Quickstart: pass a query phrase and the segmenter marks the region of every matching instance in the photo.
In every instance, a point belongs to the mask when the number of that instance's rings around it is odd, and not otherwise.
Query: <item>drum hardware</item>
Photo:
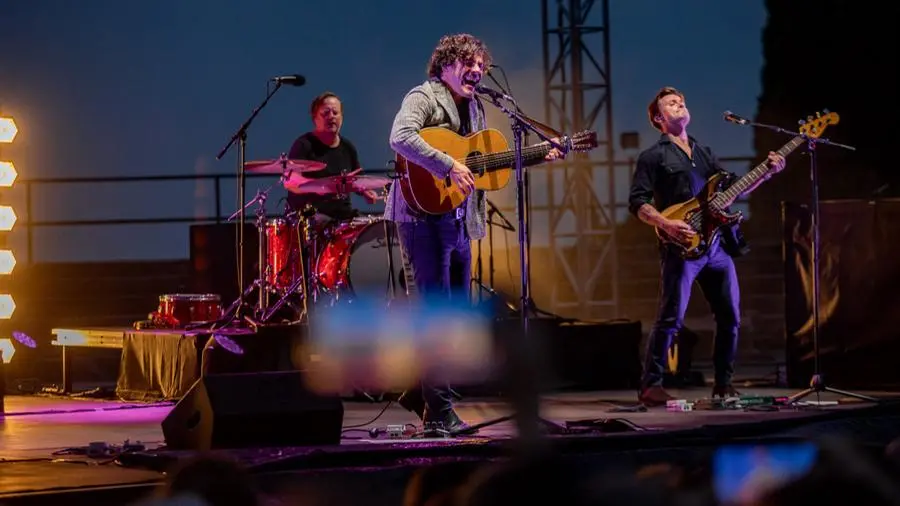
[[[213,330],[221,324],[228,325],[234,323],[235,319],[248,322],[253,326],[259,325],[258,317],[265,312],[268,305],[268,294],[274,289],[267,281],[265,254],[265,235],[266,231],[265,224],[266,220],[265,205],[269,194],[276,185],[281,184],[294,174],[294,167],[298,164],[292,164],[283,153],[278,162],[281,166],[282,170],[280,179],[264,190],[257,190],[256,196],[228,218],[229,222],[239,217],[243,218],[246,210],[256,204],[256,225],[258,236],[258,267],[257,278],[244,289],[239,296],[228,308],[221,319],[211,322]],[[243,312],[247,305],[245,302],[249,295],[255,291],[259,292],[256,306],[248,313]],[[271,163],[254,162],[258,164],[257,167],[265,167],[267,171]],[[239,255],[238,267],[242,270],[243,264],[242,255]],[[243,249],[242,240],[241,244],[238,248]],[[296,160],[292,162],[300,162]]]

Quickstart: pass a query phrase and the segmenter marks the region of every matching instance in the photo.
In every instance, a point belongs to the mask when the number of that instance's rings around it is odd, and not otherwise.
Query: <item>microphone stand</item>
[[[277,91],[281,88],[282,84],[281,80],[276,80],[276,85],[268,92],[264,100],[254,109],[249,117],[232,136],[228,142],[216,156],[216,160],[220,160],[234,144],[238,142],[238,199],[240,203],[239,218],[237,222],[238,263],[238,291],[239,295],[237,311],[234,318],[241,321],[244,316],[245,305],[244,300],[245,295],[244,284],[244,233],[246,208],[244,204],[246,185],[245,165],[246,161],[247,130],[261,110],[265,107]]]
[[[568,431],[563,427],[539,416],[539,390],[534,382],[536,375],[534,359],[535,355],[529,330],[530,289],[529,276],[528,233],[525,200],[525,177],[523,161],[523,136],[526,131],[532,131],[541,139],[562,152],[563,147],[538,130],[526,116],[503,105],[497,97],[485,94],[485,98],[489,99],[494,105],[508,115],[514,137],[518,233],[521,284],[520,291],[520,321],[522,333],[522,340],[520,346],[510,349],[510,373],[513,390],[513,404],[517,414],[502,417],[474,425],[467,428],[450,432],[451,435],[470,434],[480,429],[513,419],[517,420],[520,437],[525,441],[534,440],[539,436],[537,431],[539,422],[549,432],[555,434],[564,434]]]
[[[504,230],[511,231],[515,231],[514,227],[505,217],[496,205],[488,199],[486,199],[488,209],[487,214],[487,231],[489,247],[488,258],[489,282],[487,286],[483,283],[482,260],[482,253],[481,240],[479,240],[479,247],[477,263],[477,277],[472,279],[472,283],[477,285],[479,289],[479,295],[478,299],[479,303],[483,302],[483,291],[486,292],[495,299],[501,299],[514,314],[517,310],[516,306],[502,297],[494,289],[494,269],[493,236],[493,227],[496,226]],[[493,215],[496,214],[503,222],[497,222],[493,221]]]
[[[731,120],[726,115],[726,120],[734,122],[738,124],[764,128],[780,133],[796,137],[801,135],[806,141],[806,149],[809,155],[810,165],[812,235],[811,241],[813,316],[812,336],[814,352],[814,371],[808,388],[789,397],[786,405],[794,404],[814,393],[818,396],[822,392],[827,392],[864,401],[879,402],[876,398],[848,391],[836,389],[827,385],[820,370],[820,347],[819,343],[820,325],[820,292],[819,288],[820,280],[819,271],[820,247],[819,189],[818,176],[817,153],[817,144],[829,145],[849,150],[855,151],[855,147],[833,142],[825,138],[814,138],[801,133],[787,130],[777,126],[755,122],[741,118],[737,121]]]

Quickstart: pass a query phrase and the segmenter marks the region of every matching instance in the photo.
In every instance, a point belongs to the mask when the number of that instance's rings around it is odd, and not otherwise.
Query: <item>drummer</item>
[[[347,138],[340,135],[343,119],[342,103],[336,94],[326,91],[315,98],[311,103],[310,112],[314,126],[313,130],[302,135],[295,140],[288,155],[289,159],[318,161],[326,164],[325,169],[301,174],[294,173],[285,181],[285,187],[289,190],[288,203],[291,210],[298,211],[310,204],[317,210],[318,218],[326,217],[331,220],[346,220],[356,216],[360,213],[352,207],[349,195],[297,193],[295,188],[311,179],[361,172],[361,168],[356,148]],[[373,189],[357,193],[365,198],[368,203],[372,204],[381,198]]]

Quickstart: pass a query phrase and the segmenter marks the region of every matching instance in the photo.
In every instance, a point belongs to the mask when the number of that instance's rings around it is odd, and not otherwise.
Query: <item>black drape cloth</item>
[[[829,386],[849,388],[884,388],[900,384],[900,367],[895,366],[900,347],[900,206],[900,199],[884,200],[849,200],[820,202],[819,248],[819,324],[820,370]],[[788,382],[795,387],[806,387],[813,373],[814,357],[813,348],[812,218],[808,206],[794,203],[782,203],[785,294],[786,351]]]

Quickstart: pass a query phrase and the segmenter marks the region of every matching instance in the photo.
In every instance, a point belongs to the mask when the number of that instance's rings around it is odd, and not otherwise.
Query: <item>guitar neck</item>
[[[767,175],[771,170],[767,162],[762,162],[743,176],[722,193],[723,197],[726,198],[729,204],[745,193],[747,189],[751,188]],[[779,149],[776,153],[785,158],[798,147],[805,142],[805,137],[801,136],[797,136]]]
[[[507,151],[499,152],[481,155],[470,156],[466,161],[466,165],[474,172],[487,172],[512,166],[515,162],[515,150],[509,150]],[[522,148],[522,153],[523,165],[531,165],[542,161],[553,147],[548,143],[542,143]]]

